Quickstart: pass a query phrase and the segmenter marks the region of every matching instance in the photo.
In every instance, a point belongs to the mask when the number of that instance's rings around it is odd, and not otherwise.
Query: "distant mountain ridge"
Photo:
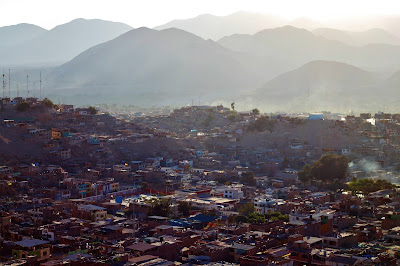
[[[68,23],[60,25],[48,31],[44,30],[41,34],[37,34],[34,38],[29,39],[14,45],[0,46],[0,56],[3,64],[14,65],[53,65],[63,63],[71,59],[80,53],[93,46],[112,39],[132,29],[132,27],[122,23],[106,21],[95,19],[91,20],[81,19],[76,19]]]
[[[210,40],[205,40],[193,34],[174,28],[159,31],[146,28],[138,28],[130,31],[112,40],[93,47],[80,54],[72,60],[55,69],[49,76],[49,80],[54,88],[69,90],[78,89],[85,93],[98,94],[102,93],[108,97],[116,97],[116,90],[122,95],[129,96],[138,101],[137,95],[142,95],[143,101],[184,102],[190,102],[190,99],[200,97],[211,99],[215,96],[229,97],[237,93],[260,86],[265,80],[281,72],[278,62],[260,57],[255,58],[244,54],[233,52]],[[265,69],[271,69],[270,73],[265,73]]]
[[[276,108],[301,111],[308,110],[330,110],[334,111],[345,110],[366,110],[380,107],[393,97],[400,96],[399,91],[395,94],[390,94],[391,90],[389,87],[382,87],[387,81],[378,78],[375,74],[350,65],[338,62],[328,61],[312,61],[298,68],[280,75],[269,81],[262,87],[245,96],[252,100],[253,104],[259,106],[264,109],[269,108],[273,109]],[[400,86],[400,78],[396,83]]]
[[[309,30],[314,30],[322,28],[340,29],[341,31],[364,32],[374,29],[379,29],[400,39],[400,16],[384,16],[347,18],[341,18],[333,20],[328,20],[323,22],[314,20],[304,17],[297,18],[292,20],[283,18],[276,15],[255,13],[241,11],[225,16],[218,16],[207,14],[200,15],[195,17],[186,19],[174,20],[162,25],[155,27],[155,29],[164,29],[172,27],[178,28],[193,33],[206,39],[211,39],[216,40],[235,34],[254,34],[259,31],[288,25]],[[389,38],[389,44],[393,44]],[[366,45],[364,41],[361,45]]]
[[[220,39],[218,43],[229,49],[255,55],[269,56],[274,57],[279,60],[284,60],[295,65],[301,65],[311,61],[318,60],[337,61],[346,63],[365,68],[378,68],[391,70],[400,68],[400,46],[379,43],[366,45],[359,47],[347,45],[341,42],[324,38],[316,35],[309,31],[291,26],[285,26],[279,28],[263,30],[253,35],[243,34],[237,34]]]
[[[327,39],[332,40],[338,41],[348,45],[363,46],[370,44],[377,43],[396,45],[400,45],[400,38],[397,37],[382,29],[378,29],[376,28],[361,32],[347,31],[329,28],[320,28],[312,31],[315,35],[323,37]]]
[[[162,25],[155,27],[155,29],[160,30],[171,28],[178,28],[190,32],[203,38],[217,40],[225,36],[231,35],[233,34],[248,33],[252,34],[264,29],[278,27],[287,24],[288,20],[275,15],[267,15],[263,14],[246,12],[241,11],[225,16],[217,16],[209,14],[205,14],[192,18],[188,19],[174,20]]]
[[[0,46],[7,46],[20,44],[26,41],[31,40],[47,32],[47,30],[35,25],[24,23],[20,24],[0,27]]]

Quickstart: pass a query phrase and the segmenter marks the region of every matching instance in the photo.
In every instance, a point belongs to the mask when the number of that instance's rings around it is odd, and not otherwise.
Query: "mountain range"
[[[365,31],[358,31],[360,32],[352,31],[348,31],[329,28],[320,28],[312,31],[315,35],[324,37],[329,40],[334,40],[348,45],[359,46],[364,46],[370,44],[377,43],[381,43],[395,45],[400,45],[400,39],[394,35],[382,29],[372,29]]]
[[[261,87],[251,93],[249,98],[254,99],[256,105],[264,105],[263,107],[269,109],[278,108],[294,110],[351,110],[356,106],[360,109],[365,108],[365,110],[373,107],[380,108],[389,97],[385,97],[379,87],[384,84],[385,80],[380,78],[374,73],[343,63],[331,61],[312,61],[298,68],[280,75],[269,81]]]
[[[325,27],[307,19],[297,19],[291,23],[307,25],[313,31],[288,25],[270,28],[263,25],[275,26],[286,22],[278,17],[257,15],[252,16],[240,11],[229,18],[205,15],[192,20],[190,31],[168,27],[178,22],[187,25],[186,20],[171,22],[169,26],[161,26],[156,29],[143,28],[133,29],[125,24],[106,21],[77,19],[48,31],[34,25],[24,24],[0,28],[1,37],[6,41],[0,47],[0,57],[5,64],[13,64],[12,82],[20,84],[20,88],[26,86],[26,73],[30,78],[30,82],[37,81],[40,70],[43,75],[44,92],[46,96],[76,104],[115,103],[147,105],[182,105],[198,99],[205,103],[229,103],[233,101],[246,108],[259,107],[263,110],[280,109],[292,110],[321,109],[341,110],[374,108],[378,110],[385,104],[397,108],[396,98],[400,84],[400,39],[386,30],[376,28],[364,31],[339,30]],[[202,37],[211,36],[215,40],[219,35],[233,33],[216,41],[200,37],[193,33],[193,26]],[[239,24],[244,34],[237,34]],[[254,23],[242,23],[252,18]],[[205,21],[210,21],[208,32]]]
[[[71,59],[80,53],[93,46],[112,39],[132,29],[133,28],[125,24],[95,19],[91,20],[81,19],[76,19],[68,23],[56,27],[50,30],[46,30],[33,25],[23,24],[0,28],[0,40],[11,40],[4,42],[4,45],[0,45],[0,57],[3,64],[15,66],[28,65],[40,66],[45,65],[55,65],[63,63]]]
[[[271,78],[283,71],[278,62],[264,57],[259,57],[233,52],[210,40],[205,40],[193,34],[174,28],[159,31],[147,28],[138,28],[130,31],[112,40],[93,47],[82,53],[70,61],[54,69],[49,75],[50,86],[64,90],[89,93],[92,91],[93,96],[100,95],[105,98],[117,96],[121,99],[133,99],[140,95],[141,99],[155,102],[160,101],[171,103],[186,103],[201,96],[204,100],[222,96],[233,95],[260,86],[266,79]],[[264,69],[272,69],[266,74]]]
[[[323,37],[316,35],[309,31],[289,26],[279,27],[279,28],[263,30],[253,35],[243,34],[237,34],[225,37],[219,40],[218,43],[231,50],[256,55],[274,57],[279,60],[284,60],[288,63],[296,65],[301,65],[314,60],[327,60],[343,62],[356,65],[363,68],[387,70],[400,69],[400,46],[381,43],[371,43],[360,47],[348,45],[335,40],[329,40]]]
[[[162,25],[155,27],[155,29],[160,30],[171,28],[178,28],[190,32],[203,38],[217,40],[225,36],[226,36],[238,33],[245,33],[252,34],[257,32],[266,28],[274,28],[288,24],[288,20],[274,15],[269,15],[254,13],[240,11],[226,16],[219,16],[208,14],[204,14],[190,19],[174,20]]]
[[[24,23],[21,24],[8,26],[0,27],[0,48],[6,46],[17,45],[35,38],[46,32],[47,30],[35,25]]]
[[[155,28],[159,30],[174,27],[193,33],[203,38],[217,40],[229,35],[238,34],[248,34],[252,35],[265,29],[270,29],[283,26],[288,25],[309,30],[314,30],[322,28],[338,29],[349,33],[356,32],[366,32],[373,36],[374,32],[367,32],[372,29],[384,30],[388,35],[400,36],[400,16],[371,16],[347,18],[342,18],[326,20],[322,22],[303,17],[293,19],[287,19],[276,15],[255,13],[241,11],[225,16],[218,16],[207,14],[201,15],[193,18],[176,20],[171,21]],[[379,42],[379,35],[371,40],[374,43]]]

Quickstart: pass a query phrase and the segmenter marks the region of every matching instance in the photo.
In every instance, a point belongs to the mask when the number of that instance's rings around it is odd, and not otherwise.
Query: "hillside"
[[[14,65],[53,65],[66,62],[87,49],[93,46],[110,40],[132,29],[131,27],[125,24],[113,22],[94,19],[94,20],[77,19],[65,24],[60,25],[33,38],[25,41],[17,45],[11,45],[0,47],[0,55],[3,64]]]
[[[8,26],[0,27],[0,47],[19,44],[33,39],[47,32],[47,30],[35,25],[24,23]]]
[[[261,57],[257,58],[232,52],[211,41],[207,41],[193,34],[177,29],[170,29],[159,31],[146,28],[140,28],[128,32],[111,41],[93,47],[82,53],[69,62],[55,69],[49,76],[50,87],[59,89],[53,93],[68,95],[92,95],[85,100],[94,100],[98,102],[114,100],[116,102],[127,101],[170,104],[177,104],[188,103],[200,97],[204,100],[216,97],[228,97],[238,92],[253,89],[265,82],[266,78],[271,78],[279,73],[279,63]],[[270,69],[269,74],[265,73]]]
[[[343,43],[318,36],[309,31],[289,26],[279,28],[264,30],[253,35],[234,35],[220,39],[218,43],[229,49],[249,53],[256,55],[270,56],[299,66],[308,62],[315,60],[323,60],[343,62],[364,68],[377,69],[381,69],[386,71],[400,68],[400,46],[385,44],[370,44],[359,47],[347,45]]]
[[[344,63],[325,61],[313,61],[287,73],[282,74],[266,83],[263,87],[255,91],[252,95],[255,102],[262,103],[264,108],[268,106],[270,108],[276,107],[281,109],[308,110],[340,110],[361,109],[367,106],[371,109],[372,107],[371,100],[375,100],[375,97],[382,94],[382,90],[378,89],[382,81],[376,78],[374,74]],[[384,100],[384,96],[379,98]]]
[[[366,44],[380,43],[396,45],[400,45],[400,39],[397,37],[382,29],[373,29],[365,31],[360,32],[348,31],[339,30],[330,28],[320,28],[312,31],[315,35],[323,37],[327,39],[332,40],[338,41],[348,45],[361,46],[368,45]]]
[[[225,36],[241,33],[244,34],[253,34],[263,29],[278,27],[287,24],[287,20],[277,16],[245,12],[241,11],[225,16],[217,16],[208,14],[204,14],[190,19],[174,20],[162,25],[155,27],[155,29],[160,30],[171,28],[178,28],[190,32],[203,38],[217,40]]]

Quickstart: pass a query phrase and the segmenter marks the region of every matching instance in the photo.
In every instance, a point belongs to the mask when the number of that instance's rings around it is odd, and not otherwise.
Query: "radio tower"
[[[9,70],[9,85],[8,83],[9,91],[9,97],[11,101],[11,97],[10,86],[11,83],[10,78],[10,68]]]
[[[5,96],[5,81],[4,68],[3,71],[3,97],[2,97],[4,100]]]
[[[29,98],[29,90],[28,83],[29,77],[27,74],[27,85],[26,83],[27,89],[27,98]]]
[[[41,71],[40,73],[40,95],[39,100],[41,100],[41,91],[42,87],[41,89],[42,82],[41,77]]]

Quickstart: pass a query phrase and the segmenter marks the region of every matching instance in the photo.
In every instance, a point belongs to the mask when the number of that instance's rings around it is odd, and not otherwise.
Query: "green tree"
[[[54,104],[50,99],[46,98],[44,98],[43,101],[44,105],[48,108],[50,109],[53,108]]]
[[[235,217],[235,222],[238,223],[246,223],[248,220],[249,219],[245,216],[243,215],[239,215]]]
[[[258,118],[253,122],[252,122],[249,124],[247,129],[250,131],[264,132],[264,131],[268,130],[269,132],[273,132],[275,121],[264,116],[261,116]]]
[[[190,214],[191,207],[190,203],[189,203],[185,201],[182,201],[178,203],[178,210],[183,216],[184,217],[188,217]]]
[[[24,101],[19,103],[18,102],[16,109],[17,107],[17,111],[22,112],[24,112],[30,108],[30,104],[28,102]]]
[[[210,112],[207,117],[203,122],[203,126],[207,127],[210,126],[210,125],[214,118],[212,113]]]
[[[230,122],[234,122],[236,119],[236,114],[234,113],[232,113],[228,115],[227,118]]]
[[[221,177],[223,176],[219,177],[216,177],[215,180],[216,181],[220,184],[222,185],[227,183],[225,182],[228,182],[228,179],[225,177]]]
[[[235,108],[235,102],[232,102],[231,104],[231,108],[234,112]]]
[[[280,220],[283,221],[288,222],[289,220],[289,216],[287,215],[283,215],[282,213],[278,212],[272,212],[268,214],[269,218],[269,220],[274,221]]]
[[[252,213],[254,213],[254,207],[252,203],[251,202],[247,202],[247,203],[240,207],[238,211],[241,215],[249,216]]]
[[[381,180],[381,179],[376,180],[365,178],[361,178],[363,179],[353,180],[349,183],[348,184],[349,189],[353,192],[360,192],[366,195],[370,193],[385,189],[393,189],[397,186],[385,180]]]
[[[171,199],[167,198],[169,199],[162,198],[164,199],[157,199],[152,201],[151,204],[149,211],[149,215],[153,215],[160,216],[168,217],[170,215],[171,211],[171,206],[172,204]]]
[[[260,224],[265,223],[265,216],[261,214],[255,213],[251,213],[248,218],[248,222],[254,224]]]
[[[303,169],[298,172],[297,175],[299,179],[301,182],[306,184],[310,183],[312,179],[311,172],[311,166],[308,164],[306,164]]]
[[[252,114],[256,116],[260,115],[260,112],[258,108],[254,108],[253,110],[252,108]]]
[[[343,181],[346,179],[348,166],[348,161],[347,157],[343,155],[339,156],[335,154],[330,153],[324,155],[312,165],[310,172],[311,176],[317,180],[324,181],[324,182],[329,181]]]
[[[256,181],[254,175],[254,173],[252,172],[243,172],[242,175],[242,183],[247,185],[250,186],[254,186],[256,185]]]
[[[324,183],[333,183],[337,182],[341,183],[346,180],[347,175],[348,165],[348,161],[347,157],[343,155],[339,156],[335,154],[330,153],[324,155],[310,166],[311,165],[306,165],[303,169],[298,172],[298,177],[301,182],[305,183],[309,183],[313,180],[321,181]]]
[[[141,185],[142,190],[148,190],[149,188],[149,184],[146,182],[142,182]]]
[[[288,167],[289,163],[289,161],[288,157],[285,156],[283,160],[282,166],[282,170]]]
[[[98,110],[94,107],[90,106],[88,109],[89,114],[94,115],[98,113]]]

